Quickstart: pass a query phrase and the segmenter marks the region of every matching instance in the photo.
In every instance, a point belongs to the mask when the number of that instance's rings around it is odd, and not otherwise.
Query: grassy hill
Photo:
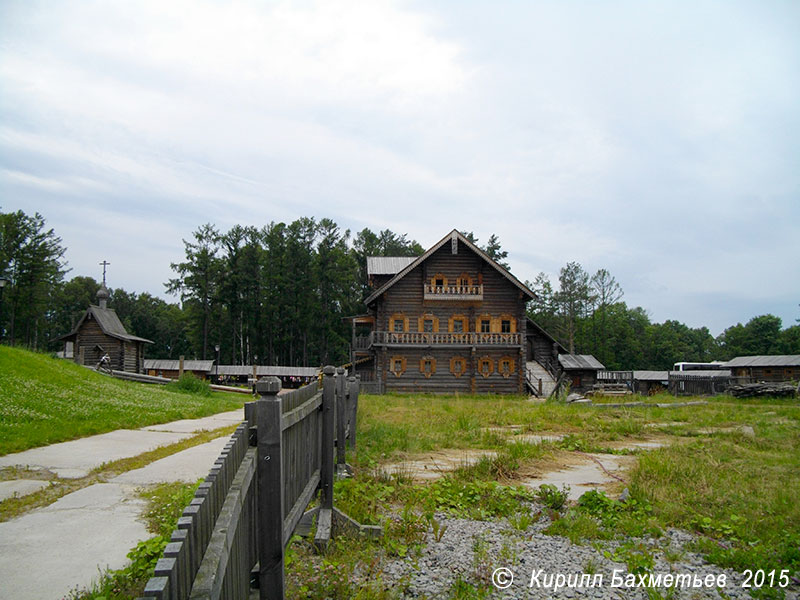
[[[205,396],[182,393],[169,390],[162,386],[120,381],[92,371],[68,361],[7,346],[0,346],[0,455],[122,428],[135,428],[185,418],[196,418],[242,407],[244,399],[241,395],[215,393]]]

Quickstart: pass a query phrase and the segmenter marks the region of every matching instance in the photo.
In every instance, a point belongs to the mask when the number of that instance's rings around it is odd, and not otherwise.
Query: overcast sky
[[[0,4],[0,211],[40,212],[67,246],[70,275],[102,276],[101,260],[109,260],[109,286],[164,296],[163,283],[173,275],[168,265],[183,259],[183,240],[206,221],[226,230],[235,224],[259,226],[306,216],[333,218],[343,229],[391,229],[430,246],[454,228],[473,231],[482,244],[496,232],[517,278],[531,280],[542,270],[555,282],[567,261],[579,261],[589,273],[606,267],[622,286],[627,304],[646,308],[654,322],[676,319],[694,327],[707,325],[716,336],[726,327],[764,313],[779,315],[787,327],[800,317],[800,7],[798,0],[619,2],[595,1],[219,2],[168,0],[43,2],[2,0]]]

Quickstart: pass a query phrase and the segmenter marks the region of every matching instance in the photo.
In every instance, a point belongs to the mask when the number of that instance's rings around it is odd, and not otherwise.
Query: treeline
[[[594,355],[609,370],[653,369],[666,371],[679,361],[704,362],[715,360],[729,360],[737,356],[777,354],[800,354],[800,324],[783,329],[781,318],[769,314],[752,318],[747,324],[731,326],[715,338],[706,327],[693,328],[674,320],[653,324],[642,307],[629,308],[622,300],[624,293],[616,279],[604,268],[591,275],[577,262],[569,262],[560,272],[556,290],[546,274],[540,272],[533,282],[525,282],[537,296],[537,300],[529,305],[528,315],[572,352]]]
[[[366,311],[362,301],[368,294],[366,256],[420,256],[425,250],[420,244],[388,229],[377,233],[365,229],[353,235],[329,219],[301,218],[289,224],[272,223],[262,228],[235,226],[224,233],[212,224],[200,225],[184,243],[184,261],[170,265],[176,277],[165,283],[166,290],[181,301],[176,304],[151,295],[111,288],[109,302],[130,332],[154,341],[145,354],[155,358],[218,358],[225,364],[250,364],[315,365],[347,361],[351,329],[345,318]],[[623,300],[623,289],[605,268],[590,276],[578,263],[568,263],[560,272],[557,289],[542,272],[528,285],[539,297],[529,305],[529,316],[574,353],[593,354],[609,369],[666,369],[679,360],[697,361],[720,360],[748,354],[800,354],[800,325],[783,329],[780,318],[768,314],[729,328],[715,339],[705,327],[693,329],[676,321],[652,324],[644,308],[629,308]],[[0,276],[7,284],[0,291],[0,338],[2,342],[46,350],[58,349],[53,341],[73,328],[89,304],[95,303],[99,282],[83,275],[66,280],[65,248],[41,215],[28,216],[19,211],[0,214]],[[507,254],[494,234],[482,249],[506,268]],[[471,231],[464,234],[478,244]]]

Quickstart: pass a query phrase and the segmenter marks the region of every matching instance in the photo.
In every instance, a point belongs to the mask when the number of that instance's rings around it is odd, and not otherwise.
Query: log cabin
[[[419,257],[370,257],[367,262],[369,280],[374,290],[365,301],[368,313],[353,317],[352,357],[355,371],[374,392],[492,393],[521,394],[525,391],[528,340],[526,336],[526,304],[535,297],[528,288],[458,231],[454,230]]]
[[[126,330],[115,311],[107,306],[109,292],[103,285],[97,293],[98,305],[90,305],[73,330],[57,339],[73,346],[73,360],[81,364],[92,366],[97,365],[106,353],[110,357],[110,369],[136,373],[144,373],[144,344],[154,343],[149,340],[129,334]]]

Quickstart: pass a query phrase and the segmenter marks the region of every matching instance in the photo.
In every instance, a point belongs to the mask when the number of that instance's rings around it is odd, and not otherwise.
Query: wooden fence
[[[670,372],[668,376],[668,392],[675,396],[688,395],[713,395],[725,393],[730,385],[730,378],[726,376],[693,375],[682,373],[677,373]]]
[[[333,507],[334,445],[338,445],[337,457],[341,470],[345,470],[345,440],[349,439],[351,448],[355,448],[355,423],[359,385],[357,378],[346,380],[343,368],[325,367],[321,385],[316,383],[279,397],[280,380],[271,376],[255,385],[261,400],[245,405],[245,421],[238,427],[183,514],[144,592],[144,597],[173,600],[196,599],[241,599],[250,597],[252,580],[261,599],[284,598],[284,549],[302,520],[309,530],[311,518],[317,518],[315,544],[324,548],[337,526],[350,527],[369,535],[379,535],[380,528],[360,526]],[[311,511],[305,511],[319,490],[320,504]]]

